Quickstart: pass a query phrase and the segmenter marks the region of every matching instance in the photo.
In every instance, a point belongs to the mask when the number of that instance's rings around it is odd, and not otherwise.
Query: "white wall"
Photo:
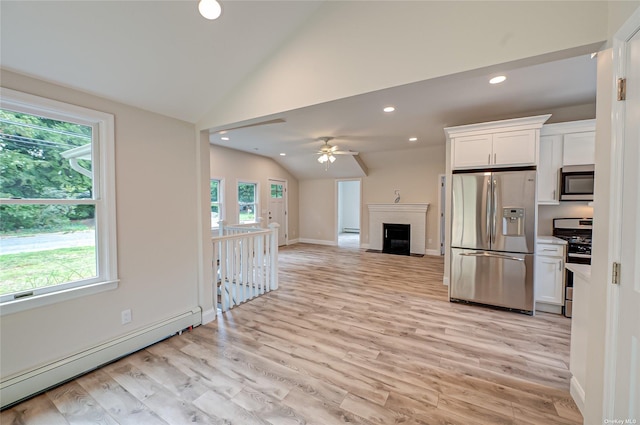
[[[593,217],[593,206],[588,206],[586,202],[563,202],[559,205],[542,205],[538,206],[538,227],[537,234],[541,236],[547,236],[552,235],[554,218],[580,218]]]
[[[339,210],[338,213],[338,232],[342,232],[345,227],[360,229],[360,181],[338,181]]]
[[[2,86],[16,90],[105,112],[115,114],[115,135],[119,287],[115,290],[4,316],[0,323],[2,338],[0,353],[2,378],[40,366],[198,307],[198,256],[199,232],[197,224],[199,211],[198,206],[195,133],[193,125],[3,70],[1,76]],[[132,309],[132,323],[123,326],[120,321],[123,309]]]
[[[336,235],[336,196],[335,181],[330,179],[324,179],[320,180],[299,180],[299,208],[300,242],[306,242],[333,245],[337,245]]]
[[[430,1],[426,2],[394,1],[390,2],[325,2],[296,35],[228,96],[198,122],[198,128],[209,128],[404,84],[578,47],[582,53],[589,53],[607,39],[607,2],[542,1],[522,2]]]
[[[259,182],[259,210],[257,217],[263,217],[267,222],[270,190],[268,179],[286,180],[288,187],[288,238],[292,240],[298,238],[299,234],[298,215],[298,182],[296,178],[270,158],[213,145],[210,145],[210,177],[215,178],[224,178],[224,200],[225,220],[230,224],[238,223],[237,185],[238,181]]]

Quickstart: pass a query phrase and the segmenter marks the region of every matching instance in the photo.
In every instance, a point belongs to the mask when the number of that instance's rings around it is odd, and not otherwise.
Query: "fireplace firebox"
[[[410,255],[410,224],[383,223],[383,247],[382,252],[385,253],[400,255]]]

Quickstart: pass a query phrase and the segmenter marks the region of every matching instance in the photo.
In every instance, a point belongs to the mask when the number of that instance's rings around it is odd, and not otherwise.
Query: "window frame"
[[[115,147],[114,116],[107,113],[17,91],[0,87],[0,107],[9,110],[92,127],[92,163],[94,195],[92,199],[0,199],[1,204],[34,204],[39,205],[72,204],[78,205],[85,204],[95,205],[96,259],[96,277],[40,288],[33,289],[32,295],[15,298],[14,294],[8,294],[0,297],[0,316],[118,288],[117,257],[115,187]]]
[[[237,200],[236,205],[236,217],[238,224],[246,224],[259,223],[259,187],[259,182],[255,181],[247,180],[237,180],[236,189],[236,196]],[[241,221],[240,216],[241,208],[240,210],[239,190],[239,186],[242,184],[250,184],[255,186],[254,199],[255,212],[253,221]]]
[[[215,180],[218,181],[218,222],[215,223],[211,222],[211,229],[219,229],[219,221],[225,220],[224,207],[224,178],[214,177],[210,177],[210,183]],[[210,204],[214,203],[210,201]]]

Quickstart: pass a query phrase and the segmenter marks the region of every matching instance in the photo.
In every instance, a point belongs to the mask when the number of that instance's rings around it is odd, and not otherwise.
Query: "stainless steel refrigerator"
[[[536,195],[536,169],[519,169],[510,171],[454,172],[452,179],[452,219],[450,300],[483,304],[515,310],[533,315],[534,305],[533,281],[536,215],[535,199]]]

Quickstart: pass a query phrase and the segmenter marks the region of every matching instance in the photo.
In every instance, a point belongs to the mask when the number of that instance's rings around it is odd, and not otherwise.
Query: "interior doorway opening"
[[[337,180],[337,241],[339,247],[348,248],[360,248],[361,200],[361,181],[358,179],[354,180]]]

